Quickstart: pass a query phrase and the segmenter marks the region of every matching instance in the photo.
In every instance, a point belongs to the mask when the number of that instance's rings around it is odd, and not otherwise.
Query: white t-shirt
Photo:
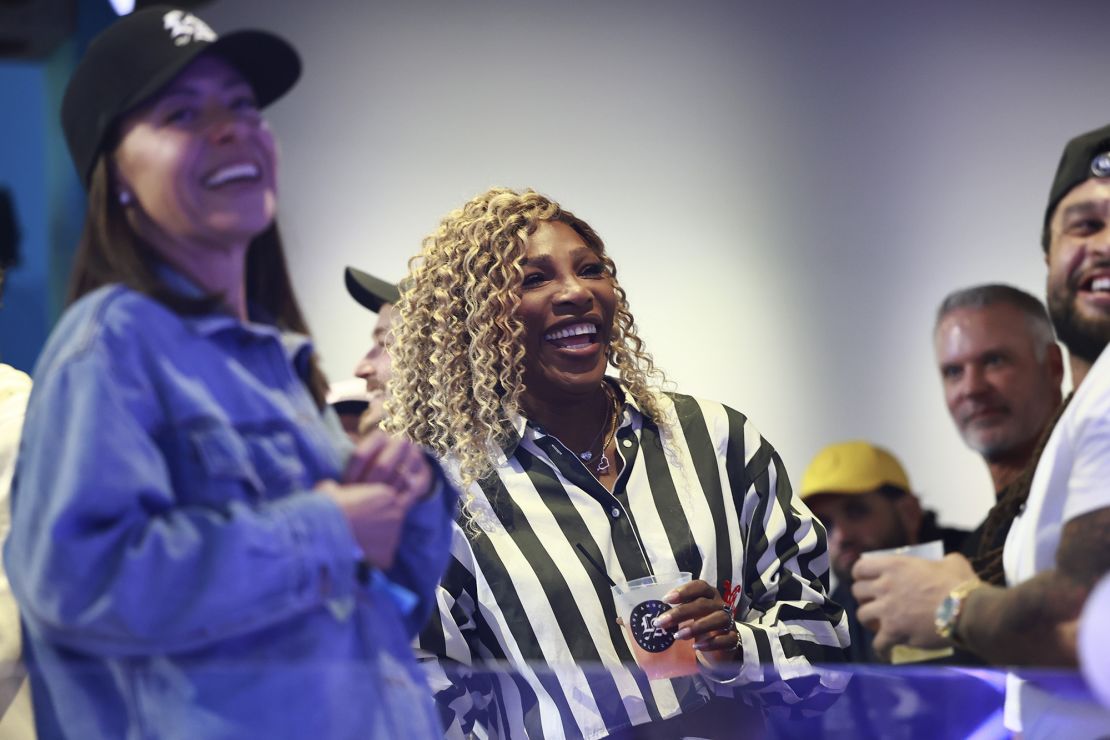
[[[10,487],[28,398],[31,388],[31,380],[26,374],[7,365],[0,364],[0,544],[6,538],[10,527]],[[14,617],[14,622],[8,619],[14,616],[15,609],[3,564],[3,552],[0,548],[0,661],[16,660],[19,655],[19,626],[18,617]]]
[[[0,548],[0,737],[34,738],[27,692],[27,682],[22,679],[22,670],[18,663],[21,647],[20,626],[17,608],[3,566],[3,556]],[[0,546],[7,536],[10,526],[10,488],[27,402],[31,389],[31,380],[26,374],[7,365],[0,364]]]
[[[1057,550],[1064,524],[1079,516],[1110,506],[1110,352],[1104,352],[1091,369],[1051,434],[1035,472],[1025,510],[1014,522],[1004,547],[1003,562],[1008,584],[1018,584],[1055,567]],[[1088,697],[1065,696],[1042,689],[1011,674],[1008,678],[1005,718],[1008,729],[1022,731],[1025,738],[1050,737],[1077,739],[1106,737],[1110,732],[1110,712]]]
[[[1084,677],[1092,691],[1105,707],[1110,708],[1110,575],[1105,575],[1092,591],[1083,609],[1078,632],[1078,642],[1079,658]]]

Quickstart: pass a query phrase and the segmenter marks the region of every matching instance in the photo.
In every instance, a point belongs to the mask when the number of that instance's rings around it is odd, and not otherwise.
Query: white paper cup
[[[861,553],[861,557],[880,555],[900,555],[923,558],[927,560],[938,561],[944,558],[944,548],[942,540],[935,540],[928,542]],[[927,649],[913,647],[905,645],[895,645],[891,651],[891,664],[915,663],[953,656],[953,650],[949,648]]]
[[[903,555],[923,558],[929,560],[938,561],[944,559],[944,546],[942,540],[933,540],[933,541],[894,548],[875,550],[862,553],[861,557],[880,555]]]

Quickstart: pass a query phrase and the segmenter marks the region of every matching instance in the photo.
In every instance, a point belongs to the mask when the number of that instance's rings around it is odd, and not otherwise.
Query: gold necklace
[[[598,440],[603,436],[611,424],[611,414],[608,408],[607,409],[603,422],[597,434],[583,452],[576,454],[582,462],[589,462],[594,456],[593,449]],[[606,396],[608,401],[612,402],[611,392],[608,388],[608,384],[603,381],[602,384],[606,391]],[[603,453],[606,445],[602,445],[602,451]]]
[[[616,398],[609,384],[603,381],[603,386],[609,399],[611,407],[611,415],[605,428],[609,430],[606,434],[601,447],[601,456],[594,469],[597,476],[607,475],[611,468],[611,464],[607,455],[607,449],[614,439],[618,425],[618,411]]]

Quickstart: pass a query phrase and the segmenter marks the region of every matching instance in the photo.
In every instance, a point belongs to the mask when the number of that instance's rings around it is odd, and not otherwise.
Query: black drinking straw
[[[609,576],[603,566],[602,566],[591,556],[580,542],[576,543],[576,547],[586,559],[606,580],[614,589],[617,585]]]

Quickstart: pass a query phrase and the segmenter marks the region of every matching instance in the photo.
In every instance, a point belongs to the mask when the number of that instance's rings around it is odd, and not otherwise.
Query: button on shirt
[[[84,297],[65,313],[38,361],[12,493],[12,530],[4,557],[25,625],[40,737],[109,738],[368,737],[435,737],[437,721],[408,644],[432,607],[436,580],[446,561],[454,499],[453,490],[413,507],[406,521],[396,567],[375,580],[356,578],[356,544],[344,516],[332,500],[312,490],[320,479],[339,479],[350,449],[332,412],[321,413],[306,388],[304,376],[311,350],[306,338],[219,313],[182,317],[149,297],[120,286],[106,286]],[[418,606],[402,614],[386,579],[416,595]],[[169,272],[170,283],[189,291],[184,279]]]
[[[455,527],[451,564],[439,593],[439,609],[418,642],[450,736],[457,737],[479,725],[496,737],[602,737],[614,731],[695,710],[736,685],[770,705],[795,704],[811,691],[824,691],[810,664],[841,660],[848,633],[842,610],[826,598],[828,563],[824,532],[791,490],[779,457],[743,415],[720,404],[675,394],[659,398],[674,423],[658,426],[633,403],[624,402],[617,438],[624,466],[610,494],[558,440],[518,418],[517,435],[495,473],[472,488],[477,536]],[[743,660],[730,674],[652,681],[627,666],[635,661],[620,630],[608,582],[575,550],[579,542],[616,582],[684,570],[724,592],[736,587],[733,603],[743,644]],[[512,673],[483,674],[487,661],[506,662]],[[570,664],[588,666],[586,671],[560,669]]]

